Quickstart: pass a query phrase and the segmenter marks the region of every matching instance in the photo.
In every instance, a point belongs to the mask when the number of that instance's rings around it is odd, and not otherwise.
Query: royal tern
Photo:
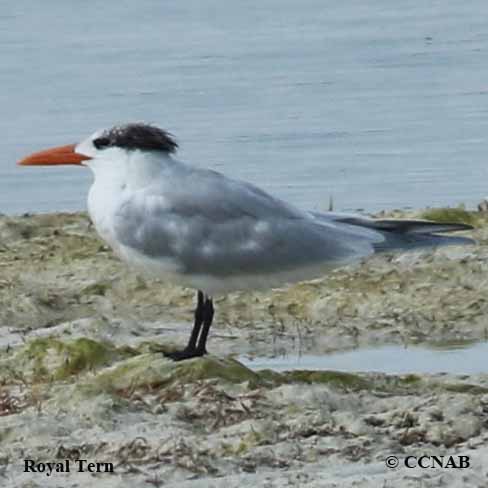
[[[80,143],[50,149],[32,154],[18,163],[22,165],[45,165],[72,164],[88,166],[94,172],[94,182],[88,194],[88,210],[97,231],[121,259],[140,271],[168,281],[198,290],[193,327],[187,347],[168,355],[176,361],[206,354],[206,343],[214,312],[212,297],[237,290],[265,288],[322,276],[332,269],[378,252],[404,250],[427,246],[471,243],[471,239],[438,235],[436,233],[471,229],[469,225],[454,223],[437,223],[419,220],[372,219],[361,216],[330,212],[322,213],[302,211],[248,183],[228,178],[218,172],[193,167],[174,158],[178,145],[169,133],[152,125],[135,123],[98,131]]]

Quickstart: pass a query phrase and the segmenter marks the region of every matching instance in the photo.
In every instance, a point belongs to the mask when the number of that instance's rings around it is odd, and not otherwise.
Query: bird
[[[462,223],[438,223],[426,220],[372,218],[357,214],[306,211],[273,196],[252,184],[228,177],[216,171],[191,165],[176,158],[178,146],[174,136],[167,131],[149,123],[129,123],[97,131],[77,144],[71,144],[32,153],[17,163],[26,166],[70,164],[86,166],[93,172],[94,178],[88,194],[87,207],[96,231],[121,259],[137,271],[171,283],[195,289],[197,302],[191,333],[186,347],[164,354],[176,361],[207,355],[207,339],[214,316],[214,298],[234,291],[264,289],[321,277],[334,269],[381,252],[401,252],[424,247],[471,244],[475,242],[467,237],[444,235],[438,233],[469,230],[472,226]]]

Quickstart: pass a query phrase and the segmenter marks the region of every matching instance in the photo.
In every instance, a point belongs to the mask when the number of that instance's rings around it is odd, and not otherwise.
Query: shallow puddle
[[[419,346],[414,345],[406,346],[391,345],[371,348],[361,348],[353,350],[319,355],[298,354],[273,357],[255,357],[243,356],[238,359],[253,370],[270,369],[277,371],[299,370],[333,370],[349,372],[378,372],[391,374],[426,373],[473,374],[488,372],[488,342],[471,343],[453,343],[437,345]]]

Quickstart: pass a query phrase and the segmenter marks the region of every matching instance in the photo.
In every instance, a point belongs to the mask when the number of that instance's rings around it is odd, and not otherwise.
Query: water
[[[333,195],[336,210],[393,208],[466,203],[473,206],[488,193],[486,161],[488,146],[488,30],[486,26],[488,3],[484,0],[471,1],[393,2],[387,0],[338,2],[279,0],[240,2],[184,0],[98,1],[91,2],[20,0],[2,3],[0,18],[0,131],[0,213],[83,209],[90,176],[87,171],[71,168],[16,168],[15,161],[31,151],[52,145],[74,142],[99,128],[126,121],[147,120],[171,130],[179,139],[183,159],[252,181],[304,208],[324,209]]]
[[[470,343],[462,345],[442,347],[416,346],[407,347],[390,345],[374,348],[365,348],[320,355],[292,355],[276,357],[259,357],[255,358],[243,357],[238,358],[242,363],[254,370],[267,369],[278,371],[301,370],[332,370],[348,372],[378,372],[390,374],[430,373],[471,374],[486,373],[488,369],[486,359],[488,355],[488,341],[474,344]]]

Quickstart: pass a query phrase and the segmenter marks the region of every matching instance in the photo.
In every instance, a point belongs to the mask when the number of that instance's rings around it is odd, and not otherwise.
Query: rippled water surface
[[[144,120],[155,122],[174,132],[181,144],[181,158],[257,183],[281,197],[307,208],[325,208],[331,195],[337,209],[364,209],[369,212],[384,208],[465,203],[472,206],[488,193],[487,162],[488,136],[488,3],[484,0],[415,2],[368,1],[326,2],[321,0],[244,2],[182,0],[98,1],[91,2],[18,0],[3,3],[0,15],[0,104],[2,108],[0,150],[0,213],[84,208],[90,176],[86,170],[70,168],[16,168],[15,161],[27,152],[54,144],[73,143],[98,128],[125,121]]]

